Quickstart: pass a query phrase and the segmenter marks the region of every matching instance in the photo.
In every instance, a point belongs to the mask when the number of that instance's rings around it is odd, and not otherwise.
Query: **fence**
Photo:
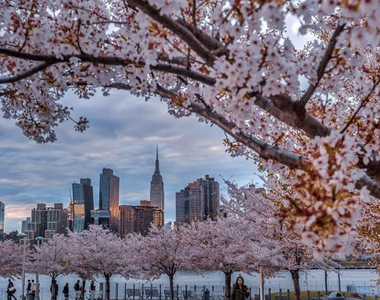
[[[136,284],[117,282],[111,282],[110,289],[110,300],[170,300],[170,294],[168,285]],[[175,285],[174,290],[174,300],[224,300],[225,290],[224,286],[220,285]],[[290,300],[289,294],[293,291],[292,289],[270,288],[265,288],[264,293],[266,296],[265,300]],[[348,293],[356,291],[362,294],[373,295],[378,295],[378,290],[377,286],[365,285],[348,285],[341,288]],[[105,283],[100,281],[95,297],[96,300],[100,300],[104,299],[105,293]],[[40,300],[50,300],[50,291],[48,287],[42,285],[40,288]],[[252,299],[258,300],[259,290],[259,286],[250,286]],[[7,296],[5,287],[0,287],[0,300],[6,300]],[[336,284],[328,284],[328,291],[338,291]],[[75,293],[71,291],[69,297],[70,300],[75,300]],[[60,289],[58,300],[63,300],[62,288]],[[325,286],[320,286],[318,291],[325,291]],[[87,292],[84,300],[90,300],[90,296]],[[308,300],[318,300],[318,297],[308,297]],[[19,297],[19,290],[17,290],[16,297]],[[317,289],[309,289],[314,291]]]

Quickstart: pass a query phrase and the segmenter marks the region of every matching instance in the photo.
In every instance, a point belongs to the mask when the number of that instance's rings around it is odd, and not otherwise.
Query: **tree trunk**
[[[110,279],[111,275],[107,274],[104,275],[106,281],[105,284],[105,300],[110,300]]]
[[[50,289],[51,293],[51,300],[55,300],[57,299],[56,294],[57,294],[55,290],[55,281],[56,283],[55,277],[52,277]]]
[[[82,278],[82,286],[81,295],[81,299],[85,299],[85,290],[86,280]]]
[[[231,283],[232,271],[226,271],[225,273],[224,271],[225,277],[225,296],[226,300],[230,300],[231,296]]]
[[[291,275],[292,277],[294,289],[294,294],[295,300],[301,300],[300,294],[300,290],[299,273],[299,269],[294,269],[296,270],[290,270]]]
[[[170,299],[173,300],[177,300],[175,299],[174,298],[174,274],[168,274],[169,279],[170,295]]]

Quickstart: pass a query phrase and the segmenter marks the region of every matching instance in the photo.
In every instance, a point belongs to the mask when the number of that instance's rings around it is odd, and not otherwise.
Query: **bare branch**
[[[311,84],[300,100],[298,101],[298,105],[304,107],[305,107],[310,98],[313,94],[317,87],[320,81],[325,73],[325,69],[328,63],[332,57],[332,54],[335,48],[335,46],[337,42],[337,38],[342,31],[344,30],[345,24],[341,25],[338,25],[335,30],[326,49],[325,53],[321,61],[317,70],[317,80],[315,84]]]

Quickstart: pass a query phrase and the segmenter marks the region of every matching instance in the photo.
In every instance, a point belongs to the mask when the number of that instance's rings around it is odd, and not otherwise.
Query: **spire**
[[[159,166],[158,151],[158,144],[156,147],[156,158],[155,169],[155,173],[161,174],[160,173]]]

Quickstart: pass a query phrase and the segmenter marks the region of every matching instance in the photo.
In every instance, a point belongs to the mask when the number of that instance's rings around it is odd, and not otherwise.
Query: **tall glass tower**
[[[158,151],[158,147],[157,145],[156,152],[156,156],[155,169],[154,173],[152,177],[151,183],[150,196],[151,206],[158,207],[164,211],[164,184],[163,179],[160,173],[159,166]]]
[[[0,201],[0,234],[4,233],[4,227],[5,211],[5,205],[4,203]]]
[[[74,215],[73,222],[73,230],[77,232],[81,232],[86,229],[87,229],[90,224],[93,224],[93,220],[91,217],[91,212],[94,208],[93,193],[93,188],[91,184],[91,179],[87,178],[82,178],[79,183],[72,183],[73,195],[73,211]]]
[[[110,217],[108,226],[110,230],[119,233],[120,212],[119,211],[119,177],[115,176],[112,169],[104,168],[103,169],[100,175],[99,194],[99,210],[104,210],[110,212]],[[107,225],[106,223],[102,225]]]

